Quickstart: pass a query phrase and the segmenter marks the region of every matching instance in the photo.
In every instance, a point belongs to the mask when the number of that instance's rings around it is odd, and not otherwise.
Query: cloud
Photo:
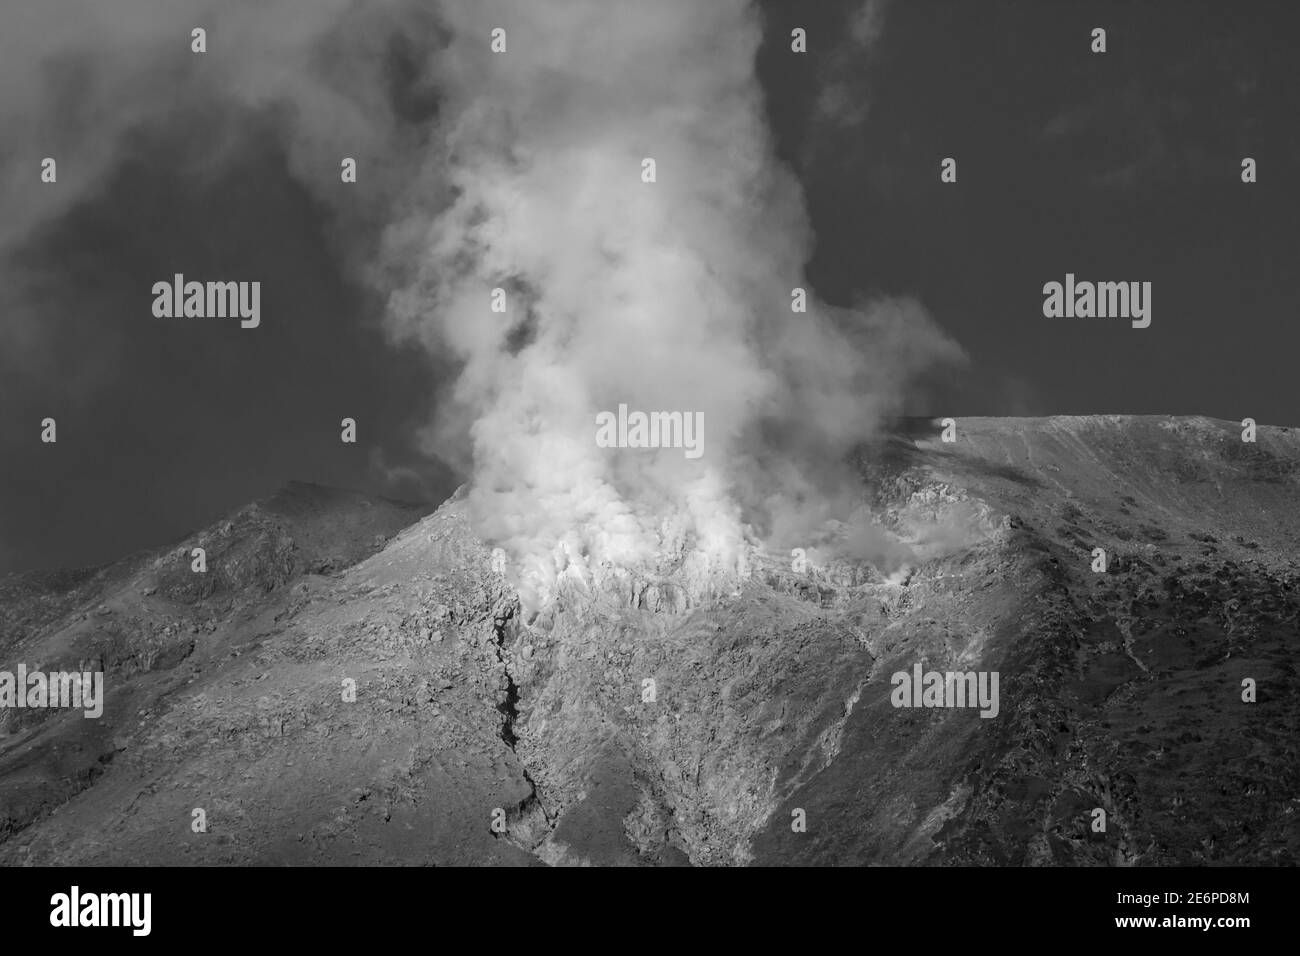
[[[1133,190],[1157,183],[1189,182],[1210,183],[1223,176],[1222,144],[1209,139],[1211,135],[1222,137],[1223,132],[1188,135],[1189,125],[1196,113],[1195,101],[1180,92],[1154,90],[1136,80],[1127,80],[1120,86],[1089,91],[1080,101],[1054,113],[1044,124],[1038,136],[1041,142],[1073,159],[1082,159],[1092,167],[1086,181],[1097,189]],[[1230,126],[1238,126],[1241,120],[1233,120]]]
[[[339,156],[355,156],[372,179],[396,183],[412,150],[406,137],[417,135],[395,114],[390,44],[394,36],[416,38],[435,51],[436,21],[414,3],[270,0],[256,3],[196,0],[8,0],[0,14],[0,124],[6,132],[0,154],[0,279],[8,289],[3,331],[7,343],[0,369],[15,374],[26,367],[46,371],[57,362],[56,329],[64,321],[43,307],[39,288],[50,270],[33,255],[50,227],[102,194],[152,130],[181,127],[199,117],[214,128],[195,132],[210,148],[174,154],[187,167],[173,172],[197,180],[220,173],[237,150],[252,118],[271,111],[277,114],[269,128],[280,135],[295,175],[324,198],[338,181]],[[375,189],[371,208],[355,211],[335,202],[341,236],[375,217],[386,218],[383,189]],[[41,161],[48,156],[57,161],[57,183],[40,183]],[[208,53],[191,51],[191,29],[206,29]],[[85,374],[85,392],[90,392],[111,373],[103,367]]]
[[[828,154],[835,156],[838,162],[856,164],[861,157],[860,137],[854,135],[866,124],[871,105],[869,73],[875,59],[874,53],[883,35],[890,0],[863,0],[848,9],[836,44],[823,54],[818,54],[817,90],[809,125],[799,162],[802,169],[809,170],[825,160]]]

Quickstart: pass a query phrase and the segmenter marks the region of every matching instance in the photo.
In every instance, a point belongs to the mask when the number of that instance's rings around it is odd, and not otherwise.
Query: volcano
[[[1084,865],[1295,864],[1300,692],[1293,659],[1300,632],[1300,430],[1261,426],[1250,443],[1236,424],[1203,418],[1094,416],[960,420],[951,444],[928,422],[903,422],[859,451],[863,501],[909,556],[826,558],[751,548],[742,578],[616,571],[587,586],[562,587],[540,611],[525,613],[489,542],[475,536],[462,494],[435,509],[296,482],[175,544],[90,570],[16,573],[0,580],[0,669],[103,672],[103,717],[46,707],[0,710],[0,864],[801,865]],[[997,674],[998,708],[896,706],[894,674]],[[207,572],[192,571],[192,549],[204,548]]]

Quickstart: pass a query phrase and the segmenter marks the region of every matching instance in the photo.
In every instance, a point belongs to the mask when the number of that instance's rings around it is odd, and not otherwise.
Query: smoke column
[[[758,7],[743,0],[490,0],[219,3],[206,0],[117,0],[110,10],[90,0],[15,0],[24,40],[0,41],[0,121],[67,157],[57,191],[38,193],[28,186],[40,156],[0,151],[0,187],[9,215],[0,230],[0,253],[17,247],[48,221],[101,190],[133,129],[174,121],[190,107],[223,103],[236,130],[243,117],[273,117],[293,174],[335,211],[341,260],[387,301],[387,327],[394,342],[423,344],[433,361],[439,412],[421,436],[423,446],[467,476],[469,506],[481,536],[506,550],[526,603],[541,604],[562,580],[591,583],[612,572],[731,574],[747,540],[784,548],[817,546],[833,520],[850,518],[858,498],[845,453],[897,407],[914,372],[961,354],[914,302],[898,299],[843,310],[818,303],[802,272],[814,243],[798,182],[775,158],[754,63],[763,27]],[[677,449],[599,448],[595,415],[622,405],[641,412],[703,413],[703,456],[690,461]],[[12,369],[45,367],[47,320],[20,302],[8,310]],[[338,183],[339,156],[356,156],[365,193]],[[191,53],[188,36],[195,25],[208,29],[209,51]],[[227,159],[219,150],[188,172],[200,178]],[[508,292],[505,315],[490,310],[493,288]],[[807,289],[807,311],[791,311],[795,288]],[[642,182],[644,159],[654,159],[656,182]],[[490,49],[495,29],[505,30],[506,51]],[[23,286],[11,269],[5,288]]]
[[[754,65],[762,28],[756,9],[741,0],[668,0],[653,4],[583,0],[542,3],[445,4],[452,40],[433,68],[446,100],[440,146],[428,155],[427,201],[390,229],[387,256],[408,281],[390,297],[394,331],[451,352],[464,365],[426,439],[472,474],[469,501],[481,534],[523,563],[521,590],[526,602],[544,602],[560,575],[590,582],[612,568],[733,571],[748,527],[778,545],[815,544],[828,519],[850,517],[854,486],[844,454],[894,408],[915,369],[960,354],[913,302],[886,302],[847,312],[809,301],[806,313],[790,308],[813,242],[797,180],[775,160]],[[607,449],[595,442],[595,414],[623,404],[644,411],[703,412],[705,454],[694,462],[675,449]],[[509,289],[507,314],[489,311],[492,288]],[[507,51],[492,54],[487,38],[497,26],[506,30]],[[642,161],[655,161],[656,182],[642,182]]]

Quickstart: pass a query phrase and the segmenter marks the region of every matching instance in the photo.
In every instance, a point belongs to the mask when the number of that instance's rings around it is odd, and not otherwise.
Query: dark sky
[[[394,350],[379,330],[382,304],[345,279],[327,217],[288,173],[285,158],[257,123],[247,124],[222,174],[200,184],[175,171],[232,133],[205,115],[140,138],[99,197],[56,223],[22,252],[40,278],[28,295],[38,302],[54,353],[48,369],[5,385],[0,421],[5,467],[0,478],[0,569],[91,564],[169,542],[295,479],[416,499],[449,494],[456,486],[433,462],[421,461],[427,483],[386,481],[372,456],[385,452],[389,466],[409,460],[408,439],[429,416],[429,367],[422,353]],[[178,271],[198,279],[220,277],[262,280],[261,327],[241,330],[237,320],[160,321],[152,318],[152,284]],[[58,443],[40,443],[40,421],[48,416],[57,420]],[[358,422],[357,444],[339,441],[344,416]],[[364,183],[357,183],[356,202],[365,203]]]
[[[1300,5],[1269,0],[1232,4],[1180,0],[1134,3],[908,1],[889,5],[877,45],[849,67],[856,88],[869,92],[863,124],[820,143],[810,123],[822,63],[787,56],[789,28],[805,24],[812,48],[843,34],[844,8],[827,4],[772,4],[770,41],[760,62],[783,155],[802,170],[819,243],[810,273],[824,296],[845,299],[859,288],[916,295],[972,356],[967,376],[945,405],[922,411],[947,414],[1171,413],[1300,425],[1295,372],[1300,286],[1293,276],[1300,247],[1300,83],[1292,44]],[[1142,331],[1116,320],[1043,318],[1041,286],[1069,272],[1081,279],[1152,281],[1153,324]],[[944,156],[958,159],[958,183],[942,184],[938,166]],[[1258,161],[1259,182],[1242,184],[1239,164],[1246,155]],[[1106,28],[1108,53],[1090,52],[1092,28]]]
[[[884,7],[878,37],[857,45],[844,38],[862,3],[764,3],[770,33],[758,60],[778,151],[801,175],[818,240],[809,278],[822,296],[838,303],[871,293],[913,294],[970,354],[969,369],[908,409],[917,414],[1173,413],[1300,425],[1294,401],[1300,293],[1296,278],[1300,98],[1289,39],[1299,18],[1289,3],[1087,3],[909,0]],[[50,339],[48,360],[0,382],[0,570],[93,564],[175,539],[294,478],[400,496],[437,498],[453,490],[455,479],[412,452],[411,435],[428,417],[432,374],[422,353],[393,350],[378,330],[382,305],[351,280],[326,214],[291,176],[273,135],[250,118],[179,113],[141,130],[124,148],[108,188],[47,226],[18,252],[26,285],[4,291],[39,311]],[[219,322],[150,322],[151,283],[175,272],[263,280],[263,328],[246,332]],[[1041,288],[1069,272],[1090,279],[1152,282],[1153,324],[1141,331],[1120,320],[1043,318]],[[826,122],[816,106],[832,87],[859,107],[857,121]],[[187,177],[187,157],[208,154],[219,145],[229,157],[218,176]],[[388,479],[375,461],[418,468],[423,481]],[[348,415],[361,424],[357,446],[339,442],[339,420]],[[809,54],[789,53],[791,27],[808,29]],[[39,421],[57,418],[59,443],[39,443]],[[958,183],[940,183],[940,159],[957,158]],[[1240,183],[1243,156],[1258,160],[1259,183]],[[1090,30],[1107,28],[1108,53],[1090,53]]]

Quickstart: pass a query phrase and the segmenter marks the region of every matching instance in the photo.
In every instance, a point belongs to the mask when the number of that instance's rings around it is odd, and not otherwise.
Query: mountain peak
[[[936,429],[902,428],[862,449],[863,503],[879,533],[842,552],[746,546],[746,575],[725,576],[690,554],[663,574],[608,567],[589,579],[566,580],[537,614],[527,613],[490,543],[476,535],[465,494],[429,509],[298,482],[184,541],[115,571],[50,579],[4,603],[4,667],[20,661],[103,670],[107,697],[101,721],[49,710],[8,710],[0,744],[0,795],[9,823],[0,842],[0,863],[310,862],[727,864],[760,863],[1196,864],[1294,862],[1294,831],[1286,817],[1298,770],[1283,729],[1300,709],[1290,643],[1300,624],[1300,434],[1262,425],[1248,443],[1239,424],[1196,417],[1059,416],[1039,419],[958,419],[951,444]],[[997,708],[899,707],[895,690],[919,673],[999,675]],[[156,839],[197,805],[219,816],[226,841]],[[795,809],[830,838],[810,840],[789,825]],[[1090,812],[1098,806],[1124,825],[1094,835]],[[191,548],[207,549],[207,573],[191,571]],[[1257,704],[1242,704],[1245,678],[1262,688]],[[506,829],[495,835],[488,824],[500,810]]]

